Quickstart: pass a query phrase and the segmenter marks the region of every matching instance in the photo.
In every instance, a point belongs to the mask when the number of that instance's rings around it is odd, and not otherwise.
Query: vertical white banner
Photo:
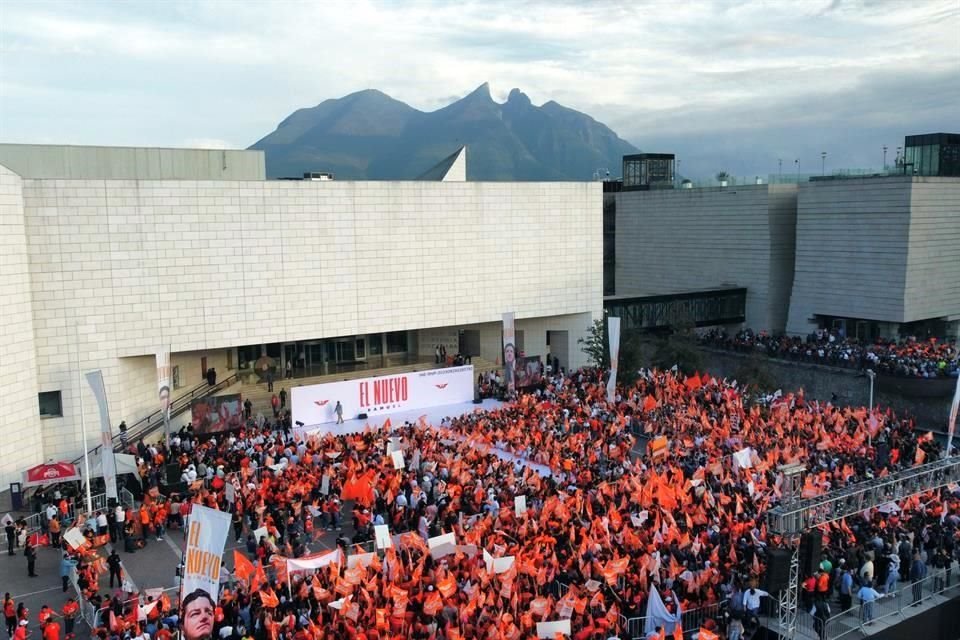
[[[111,424],[109,416],[109,412],[101,370],[86,372],[85,376],[95,396],[99,410],[101,426],[101,461],[106,493],[107,498],[118,499],[118,494],[116,480],[116,463],[113,450]],[[88,483],[90,479],[86,478]]]
[[[953,438],[955,432],[958,415],[958,411],[960,411],[960,376],[957,379],[957,385],[953,399],[948,421],[948,433],[946,453],[949,457]]]
[[[164,423],[166,442],[169,447],[169,428],[170,408],[172,389],[172,377],[171,356],[169,347],[159,347],[156,353],[157,384],[158,392],[159,405]]]
[[[608,342],[610,362],[610,374],[607,386],[607,396],[608,402],[613,402],[615,398],[620,342],[620,317],[608,317]]]
[[[515,370],[517,351],[515,341],[514,312],[503,313],[503,362],[504,380],[508,393],[513,393],[515,389]]]
[[[181,596],[185,597],[199,589],[210,595],[212,602],[216,603],[219,595],[219,584],[221,561],[231,522],[230,513],[215,510],[194,504],[189,517]]]

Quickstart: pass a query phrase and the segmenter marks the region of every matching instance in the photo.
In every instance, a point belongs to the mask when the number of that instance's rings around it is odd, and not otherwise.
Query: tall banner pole
[[[116,462],[113,448],[111,426],[108,404],[101,370],[95,370],[85,373],[87,381],[91,388],[98,404],[101,426],[101,464],[107,498],[119,499],[116,478]]]
[[[951,449],[953,437],[955,432],[958,415],[958,411],[960,411],[960,376],[957,379],[957,385],[953,399],[948,421],[948,433],[946,453],[949,457]]]
[[[159,403],[164,426],[165,442],[168,449],[170,445],[170,414],[171,384],[172,372],[170,346],[165,346],[158,349],[156,353],[156,360],[158,395]]]
[[[515,376],[516,352],[514,318],[514,312],[508,312],[503,314],[503,358],[504,380],[508,395],[512,395],[515,390]]]
[[[613,403],[615,399],[618,365],[620,342],[620,317],[608,317],[608,343],[610,362],[610,374],[607,385],[607,398],[608,402]]]
[[[88,445],[84,414],[83,391],[80,351],[79,334],[79,328],[75,323],[75,341],[77,348],[78,399],[79,401],[81,434],[83,451],[84,477],[86,488],[86,496],[87,514],[93,513],[92,504],[91,482]]]

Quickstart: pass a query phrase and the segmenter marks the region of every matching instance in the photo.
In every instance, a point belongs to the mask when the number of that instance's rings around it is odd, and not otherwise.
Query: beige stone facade
[[[6,355],[4,359],[5,431],[0,458],[0,483],[13,480],[27,463],[79,454],[81,393],[89,440],[93,443],[98,421],[92,395],[80,382],[79,371],[103,370],[113,423],[135,420],[155,409],[154,354],[161,345],[172,347],[174,366],[181,366],[182,386],[200,382],[201,357],[224,374],[238,346],[388,332],[483,326],[484,353],[494,360],[502,312],[515,311],[519,329],[530,328],[528,353],[545,356],[546,331],[562,331],[568,367],[584,362],[576,342],[602,310],[601,189],[598,183],[530,183],[51,179],[23,179],[6,170],[0,172],[2,227],[6,248],[2,280]],[[39,418],[37,392],[60,391],[63,415]]]

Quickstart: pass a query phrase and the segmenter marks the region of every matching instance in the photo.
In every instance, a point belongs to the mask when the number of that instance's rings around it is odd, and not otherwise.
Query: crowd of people
[[[878,339],[871,343],[843,337],[831,330],[819,329],[804,338],[798,336],[776,335],[745,329],[732,335],[721,328],[699,334],[700,343],[712,347],[751,353],[758,352],[771,357],[803,361],[847,368],[872,369],[882,374],[904,377],[925,378],[960,377],[960,353],[956,341],[944,341],[935,339],[921,340],[910,338],[899,340]]]
[[[426,420],[337,437],[293,431],[287,413],[272,421],[259,417],[237,432],[197,436],[186,428],[167,446],[137,444],[146,491],[142,505],[119,516],[127,525],[115,534],[142,544],[183,522],[195,504],[230,512],[235,540],[247,543],[212,610],[211,634],[219,638],[276,640],[330,638],[458,640],[462,638],[534,639],[538,622],[568,619],[575,640],[607,639],[623,632],[623,620],[646,615],[651,599],[661,602],[666,622],[683,611],[714,605],[704,626],[731,640],[756,619],[769,548],[782,542],[768,531],[763,514],[784,497],[780,464],[803,463],[807,469],[802,495],[812,496],[943,456],[935,441],[889,411],[807,402],[802,393],[758,399],[728,381],[667,371],[646,371],[607,401],[605,372],[587,368],[568,375],[557,373],[503,405],[428,424]],[[874,587],[879,595],[890,588],[889,549],[896,549],[901,580],[911,578],[914,556],[930,567],[953,559],[959,546],[960,492],[947,488],[902,501],[895,515],[870,511],[822,529],[828,593],[816,591],[811,605]],[[101,595],[101,581],[112,565],[96,548],[109,534],[93,521],[87,550],[75,554],[85,598],[101,611],[96,637],[166,637],[182,623],[183,612],[157,593],[126,604],[123,597]],[[388,526],[392,544],[353,566],[341,561],[314,572],[289,572],[285,560],[317,552],[321,533],[342,528],[341,516],[352,521],[353,540],[337,540],[345,555],[371,551],[377,525]],[[164,485],[161,470],[172,461],[180,467],[182,483],[176,488]],[[456,544],[437,552],[429,540],[452,532]],[[387,447],[401,450],[406,464],[398,468]],[[256,540],[253,532],[263,527],[268,533]]]

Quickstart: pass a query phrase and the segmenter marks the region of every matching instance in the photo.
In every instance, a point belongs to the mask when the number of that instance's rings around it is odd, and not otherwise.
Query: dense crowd
[[[143,544],[169,526],[181,526],[195,503],[231,512],[235,537],[247,545],[216,605],[215,637],[278,640],[315,638],[524,639],[536,637],[536,622],[569,619],[575,640],[606,639],[622,632],[623,619],[644,615],[655,590],[668,617],[697,607],[728,603],[729,624],[718,616],[705,624],[732,639],[756,611],[769,546],[780,543],[767,529],[762,514],[782,499],[783,481],[777,466],[795,461],[808,467],[802,494],[811,496],[942,456],[941,446],[890,412],[807,402],[802,394],[757,400],[726,380],[647,370],[608,403],[603,372],[583,370],[547,378],[544,384],[493,410],[480,410],[430,425],[426,421],[342,436],[304,434],[290,429],[289,416],[252,421],[240,432],[199,437],[183,429],[167,450],[163,444],[137,446],[147,493],[139,510],[114,515],[128,525],[89,533],[115,536]],[[846,580],[834,567],[849,567],[858,584],[888,588],[889,564],[880,567],[892,548],[909,573],[915,549],[925,567],[955,556],[960,513],[960,495],[945,489],[904,501],[895,516],[870,512],[823,529],[825,566],[830,566],[826,589],[843,591]],[[111,571],[107,560],[93,553],[79,559],[85,597],[103,612],[97,637],[144,634],[163,638],[179,625],[179,612],[164,597],[142,595],[139,608],[100,594],[100,575]],[[373,540],[376,525],[386,524],[394,545],[355,566],[340,561],[313,573],[288,573],[285,560],[309,554],[322,530],[340,528],[342,516],[353,520],[354,540],[340,540],[344,553],[359,553],[355,544]],[[160,470],[170,461],[180,465],[184,490],[163,486]],[[427,540],[446,533],[455,534],[456,547],[432,554]],[[403,450],[405,469],[396,469],[387,446]],[[252,533],[262,526],[269,532],[257,541]]]
[[[865,343],[853,338],[846,338],[826,329],[818,330],[804,338],[798,336],[774,335],[747,329],[731,334],[722,329],[715,329],[699,334],[700,343],[712,347],[745,352],[760,352],[770,357],[797,360],[847,368],[872,369],[882,374],[904,377],[926,378],[953,377],[960,375],[960,351],[955,341],[905,339],[897,341],[878,338],[875,342]]]

